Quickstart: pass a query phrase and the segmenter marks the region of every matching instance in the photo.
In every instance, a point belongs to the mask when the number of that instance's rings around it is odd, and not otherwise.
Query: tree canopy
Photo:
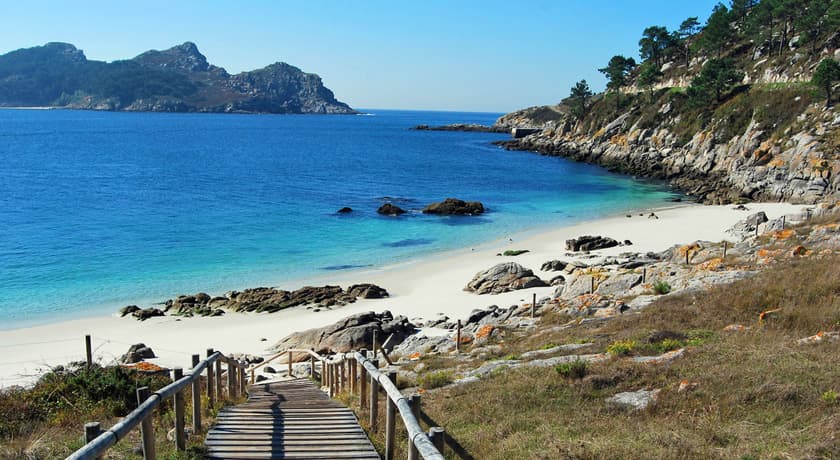
[[[589,100],[594,95],[585,79],[581,80],[572,87],[568,101],[571,113],[576,119],[581,119],[585,116],[588,109]]]
[[[830,107],[831,103],[833,86],[840,81],[840,63],[830,58],[826,58],[821,61],[814,73],[811,81],[825,93],[826,97],[826,107]]]
[[[597,70],[603,74],[608,78],[607,89],[617,92],[619,88],[626,85],[629,73],[636,67],[636,62],[632,57],[628,58],[621,55],[616,55],[611,58],[606,67]]]
[[[712,102],[712,96],[714,96],[714,102],[720,102],[724,94],[743,80],[743,73],[736,69],[731,59],[711,59],[703,67],[700,74],[692,80],[691,86],[688,89],[689,96],[694,103],[699,105],[705,103]]]

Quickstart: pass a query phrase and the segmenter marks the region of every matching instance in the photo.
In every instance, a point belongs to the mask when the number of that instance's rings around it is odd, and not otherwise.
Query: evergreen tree
[[[589,107],[589,101],[593,94],[586,80],[581,80],[574,85],[571,89],[570,95],[568,99],[571,114],[577,119],[581,119],[585,117]]]
[[[691,55],[691,48],[687,42],[688,40],[699,32],[700,28],[700,24],[697,17],[689,17],[681,23],[678,30],[673,33],[673,40],[677,48],[682,54],[685,60],[686,66],[689,63]]]
[[[617,92],[621,87],[626,85],[629,72],[635,68],[636,64],[635,60],[632,57],[628,58],[621,55],[615,55],[610,60],[607,66],[597,70],[606,76],[608,80],[607,89]]]
[[[733,21],[737,24],[738,32],[744,32],[745,28],[747,17],[751,9],[756,6],[759,2],[758,0],[731,0],[730,3],[731,21]]]
[[[700,47],[710,53],[715,53],[718,58],[720,58],[721,52],[724,47],[734,36],[734,31],[730,24],[730,16],[729,11],[723,4],[719,3],[714,7],[701,36],[699,43]]]
[[[826,58],[821,61],[813,75],[811,82],[822,90],[826,95],[826,107],[831,107],[832,92],[833,86],[840,81],[840,63],[831,58]]]
[[[831,4],[831,0],[810,0],[804,12],[799,15],[794,22],[794,27],[801,31],[799,43],[811,42],[811,53],[816,52],[817,39],[822,34],[828,18],[828,11]]]
[[[640,66],[638,77],[635,84],[640,88],[648,92],[648,96],[652,99],[652,87],[662,78],[662,73],[656,65],[654,65],[650,62],[646,62]]]
[[[644,61],[651,61],[658,66],[662,65],[664,56],[669,49],[673,47],[674,43],[673,37],[664,26],[652,26],[647,28],[643,32],[643,37],[639,40],[640,55]]]
[[[711,59],[703,67],[700,74],[692,80],[691,86],[688,89],[688,94],[691,100],[697,105],[710,102],[712,96],[714,96],[714,102],[720,102],[723,95],[743,80],[743,73],[736,69],[731,59]]]

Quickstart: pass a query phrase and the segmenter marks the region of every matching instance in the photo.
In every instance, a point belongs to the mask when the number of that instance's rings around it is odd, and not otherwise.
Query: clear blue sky
[[[638,55],[637,43],[645,26],[662,25],[674,30],[685,17],[698,16],[704,23],[716,0],[588,0],[458,1],[454,0],[264,1],[212,1],[148,0],[140,2],[90,1],[35,1],[5,2],[0,17],[0,53],[53,41],[72,42],[91,59],[108,61],[132,57],[148,49],[163,49],[187,41],[194,41],[210,62],[235,73],[283,61],[320,75],[338,98],[357,108],[429,109],[504,112],[528,106],[554,103],[567,96],[573,83],[585,77],[596,90],[602,91],[605,81],[599,72],[613,54]]]

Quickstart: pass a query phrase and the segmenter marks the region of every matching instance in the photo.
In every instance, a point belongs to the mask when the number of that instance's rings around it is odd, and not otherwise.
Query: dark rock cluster
[[[378,314],[374,312],[361,313],[343,319],[326,327],[316,328],[294,333],[281,340],[271,348],[276,351],[292,348],[313,349],[318,353],[345,352],[362,348],[372,349],[374,332],[377,338],[377,343],[381,344],[389,337],[393,335],[389,345],[393,346],[402,342],[404,338],[414,333],[416,329],[405,316],[394,317],[388,310]]]

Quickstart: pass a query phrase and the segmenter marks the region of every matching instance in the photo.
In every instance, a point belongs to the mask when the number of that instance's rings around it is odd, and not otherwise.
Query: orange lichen
[[[489,325],[484,325],[480,327],[478,331],[475,334],[475,338],[478,339],[486,338],[490,336],[494,330],[494,326],[487,324]]]
[[[716,271],[722,266],[724,262],[722,258],[713,258],[698,265],[696,269],[701,270]]]
[[[130,365],[126,365],[125,367],[137,370],[143,372],[159,372],[167,370],[162,367],[152,363],[142,361],[135,364]]]
[[[791,229],[786,229],[784,230],[775,231],[772,235],[773,237],[774,238],[778,240],[783,240],[788,239],[795,235],[795,231]]]
[[[420,352],[417,352],[410,354],[409,357],[410,360],[419,360],[421,356],[421,354]]]
[[[779,158],[775,158],[768,163],[768,167],[769,166],[773,168],[780,168],[786,166],[786,165],[785,161]]]
[[[761,312],[759,315],[759,319],[758,321],[759,325],[761,325],[767,320],[769,316],[778,312],[782,310],[781,308],[776,308],[774,309],[766,310]]]

